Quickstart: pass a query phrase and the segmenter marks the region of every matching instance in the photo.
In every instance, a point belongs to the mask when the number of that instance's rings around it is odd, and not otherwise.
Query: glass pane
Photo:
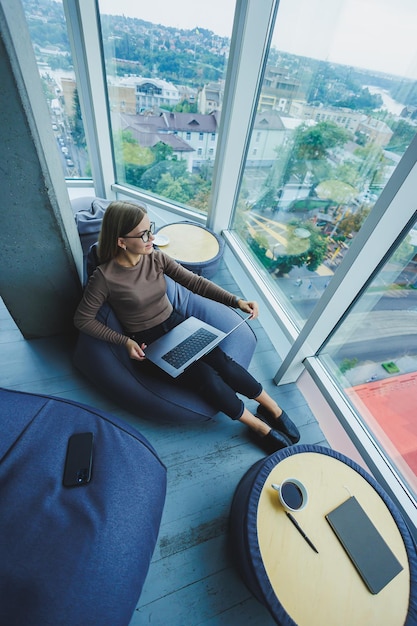
[[[217,11],[213,3],[179,0],[173,3],[168,0],[156,0],[148,3],[99,1],[113,139],[118,183],[132,186],[181,205],[190,207],[203,213],[207,212],[224,90],[224,81],[233,21],[234,0],[224,0]]]
[[[73,66],[62,0],[21,0],[24,10],[47,103],[50,114],[52,127],[56,142],[58,155],[64,174],[68,178],[91,178],[91,168],[89,162],[74,69]]]
[[[415,401],[417,390],[417,227],[416,223],[402,243],[389,259],[324,348],[320,354],[368,428],[401,472],[417,496],[417,418],[415,410]]]
[[[281,0],[250,140],[233,226],[257,261],[260,270],[301,327],[325,289],[416,132],[417,91],[416,64],[417,40],[412,26],[417,18],[417,6],[407,0],[392,2],[344,0]]]

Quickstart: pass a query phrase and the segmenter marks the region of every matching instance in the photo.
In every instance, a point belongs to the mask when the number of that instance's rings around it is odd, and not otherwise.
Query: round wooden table
[[[415,547],[407,527],[399,512],[387,495],[370,475],[348,458],[334,451],[318,446],[292,446],[260,461],[244,476],[236,491],[231,512],[232,541],[238,566],[244,580],[252,592],[268,609],[278,624],[305,626],[337,625],[396,626],[416,624],[417,608],[417,561]],[[353,494],[403,568],[377,595],[370,592],[333,531],[325,516]],[[300,534],[288,518],[271,483],[279,483],[287,477],[294,477],[302,482],[308,490],[309,500],[306,508],[294,514],[298,523],[317,549],[317,554]]]
[[[169,224],[158,229],[156,236],[156,245],[165,253],[189,269],[208,278],[212,276],[216,271],[223,253],[224,245],[223,240],[212,231],[201,225],[187,221]],[[166,245],[158,244],[158,235],[167,237],[168,242]]]

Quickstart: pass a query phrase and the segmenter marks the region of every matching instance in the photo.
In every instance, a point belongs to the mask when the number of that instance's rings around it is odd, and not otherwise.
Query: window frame
[[[76,77],[76,81],[83,121],[94,186],[96,195],[102,197],[113,198],[112,184],[115,180],[115,168],[110,129],[110,120],[107,102],[107,86],[106,86],[98,16],[98,8],[96,0],[62,0],[67,26]]]
[[[115,172],[109,125],[103,57],[101,51],[97,0],[63,0],[70,31],[88,147],[91,158],[96,194],[110,198],[118,194],[144,201],[155,211],[160,210],[205,224],[216,232],[222,232],[226,242],[226,252],[231,268],[248,297],[258,299],[264,312],[262,322],[283,361],[274,378],[276,384],[295,382],[306,369],[313,377],[318,389],[329,404],[377,478],[387,486],[410,521],[415,514],[416,504],[373,439],[358,426],[359,422],[335,386],[329,384],[329,376],[319,359],[319,352],[326,339],[341,322],[411,222],[417,209],[413,191],[417,188],[417,136],[411,143],[332,280],[301,331],[287,310],[272,292],[266,281],[230,227],[251,138],[258,100],[278,6],[278,0],[243,0],[236,3],[236,7],[213,177],[212,201],[207,218],[163,199],[159,200],[144,193],[115,183]]]

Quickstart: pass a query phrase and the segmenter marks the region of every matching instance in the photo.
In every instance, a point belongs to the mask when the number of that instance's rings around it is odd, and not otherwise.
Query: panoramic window
[[[394,463],[413,492],[417,497],[417,421],[414,409],[417,385],[417,225],[414,224],[407,236],[385,264],[353,308],[345,320],[320,352],[320,356],[370,431]]]
[[[203,213],[207,213],[224,90],[224,82],[233,21],[234,1],[230,0],[220,3],[196,3],[191,0],[179,0],[175,3],[159,0],[149,3],[100,1],[99,5],[112,132],[118,182],[147,192],[153,195]]]
[[[323,0],[281,0],[270,50],[266,63],[232,227],[242,239],[264,277],[301,328],[328,285],[369,213],[373,210],[382,191],[416,132],[417,110],[416,56],[417,44],[413,32],[417,11],[413,4],[405,0],[387,4],[372,0],[361,3],[354,0],[340,0],[323,4]]]
[[[22,0],[23,7],[34,51],[51,120],[51,124],[56,143],[58,156],[66,178],[91,178],[91,169],[89,161],[76,81],[62,1],[58,0]]]

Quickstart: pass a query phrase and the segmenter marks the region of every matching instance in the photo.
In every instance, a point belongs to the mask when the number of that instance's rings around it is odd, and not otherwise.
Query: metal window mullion
[[[237,0],[226,79],[225,95],[222,105],[221,119],[213,179],[211,208],[208,218],[208,225],[218,233],[229,227],[233,211],[237,198],[248,144],[262,78],[263,68],[268,53],[278,2],[277,0]]]

